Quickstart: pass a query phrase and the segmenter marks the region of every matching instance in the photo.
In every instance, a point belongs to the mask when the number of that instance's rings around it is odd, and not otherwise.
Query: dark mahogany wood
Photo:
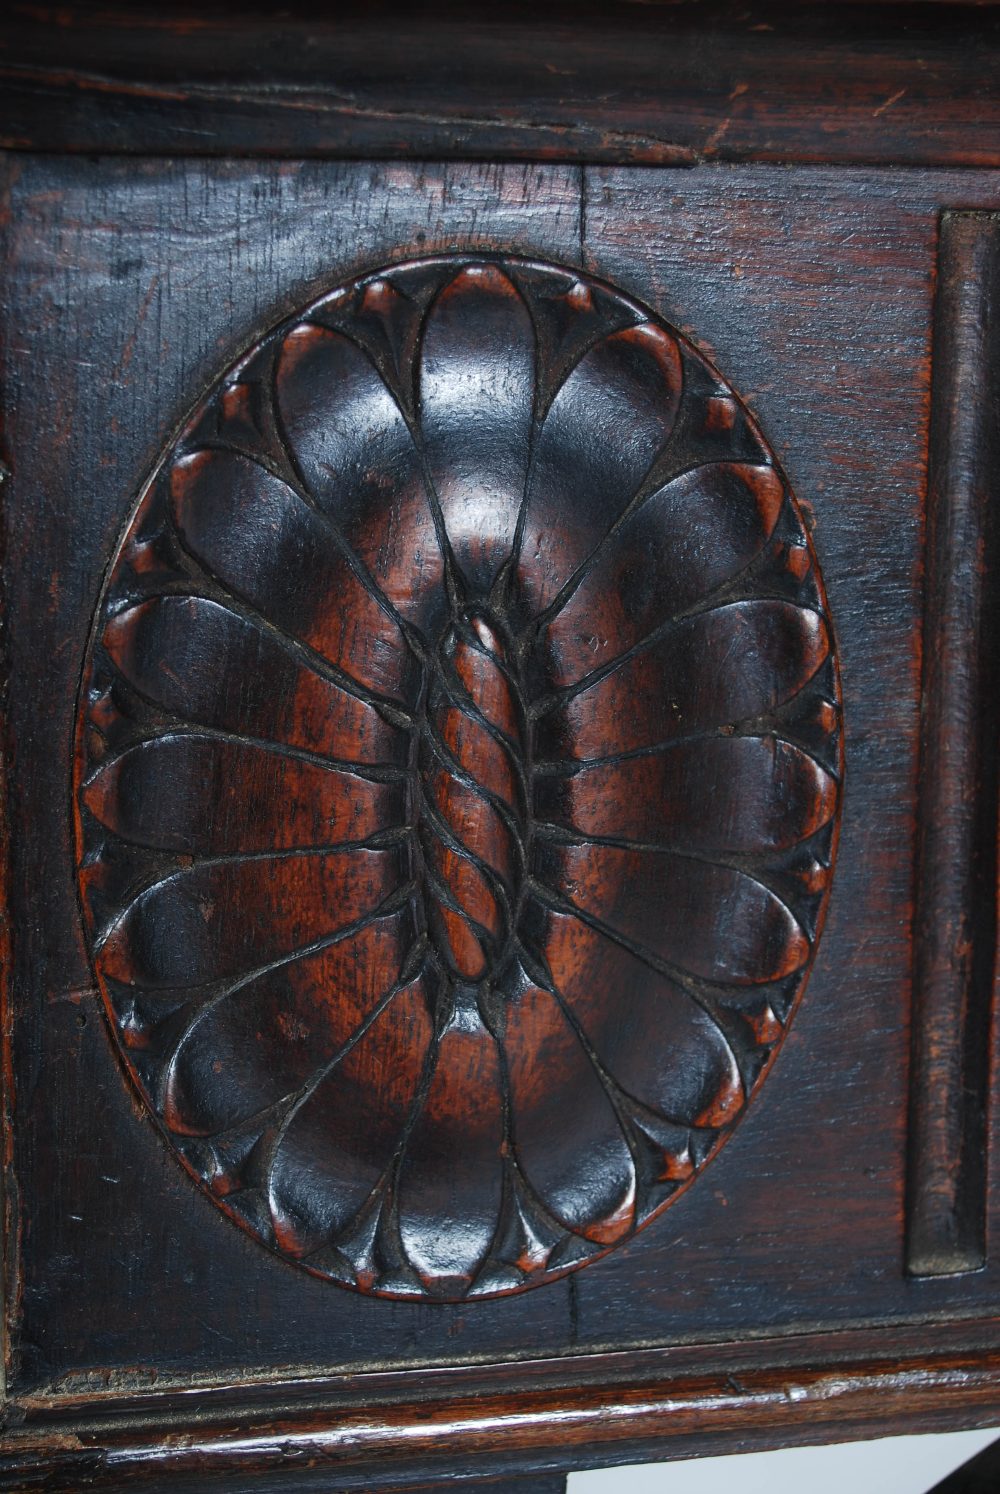
[[[1000,217],[983,214],[946,214],[942,222],[935,324],[933,401],[931,429],[915,927],[914,1016],[910,1109],[907,1268],[916,1275],[979,1269],[986,1254],[986,1118],[990,1073],[989,1050],[997,927],[997,745],[1000,734],[1000,699],[996,687],[1000,623],[996,474],[1000,459]]]
[[[183,1161],[231,1217],[286,1258],[345,1285],[398,1297],[492,1295],[550,1279],[618,1244],[680,1195],[738,1120],[778,1046],[813,955],[832,867],[840,762],[838,685],[821,584],[799,510],[759,431],[724,381],[684,339],[625,298],[579,274],[532,261],[444,258],[393,267],[331,292],[247,353],[191,415],[146,490],[116,556],[101,604],[80,703],[78,788],[80,879],[96,972],[128,1072]]]
[[[528,1472],[563,1466],[601,1466],[629,1459],[691,1457],[709,1448],[718,1453],[754,1450],[783,1442],[809,1443],[996,1423],[999,1337],[995,1323],[896,1331],[891,1360],[853,1358],[872,1332],[785,1338],[779,1346],[759,1342],[585,1358],[548,1365],[508,1365],[448,1372],[422,1371],[416,1400],[411,1376],[367,1376],[340,1386],[308,1383],[200,1393],[43,1398],[6,1435],[0,1466],[0,1487],[18,1491],[138,1488],[157,1493],[222,1489],[237,1479],[269,1491],[340,1489],[418,1489],[429,1481]]]
[[[15,6],[0,22],[2,636],[4,1396],[0,1488],[409,1490],[560,1477],[569,1468],[1000,1422],[999,1107],[981,1104],[986,1067],[996,753],[989,690],[964,695],[996,633],[982,476],[995,468],[979,360],[1000,208],[997,6],[704,4],[510,6],[473,20],[467,7],[171,10]],[[304,1093],[320,1059],[339,1074],[288,1151],[257,1145],[245,1097]],[[825,894],[826,860],[797,859],[789,828],[820,846],[836,780],[840,844],[822,940],[809,916]],[[663,1131],[670,1106],[727,1143],[688,1188],[699,1153]],[[501,1234],[522,1176],[545,1204],[552,1231]],[[705,606],[755,532],[768,536],[733,594]],[[327,929],[274,1001],[275,949],[298,950]],[[337,1220],[381,1188],[391,1207],[335,1238]],[[831,751],[834,657],[842,678],[844,773]],[[974,979],[942,932],[971,913]],[[792,1027],[762,989],[793,991],[813,960]],[[539,500],[521,527],[502,496],[519,483]],[[659,445],[685,459],[643,488]],[[526,978],[512,994],[499,973],[515,947]],[[751,1103],[744,1097],[779,1037],[782,1049]],[[622,663],[593,670],[602,640]]]
[[[718,170],[671,175],[575,168],[207,165],[22,159],[10,183],[5,348],[10,683],[6,718],[11,839],[13,1148],[7,1183],[11,1453],[74,1482],[66,1434],[102,1458],[115,1439],[136,1480],[154,1477],[147,1451],[183,1410],[196,1423],[221,1403],[205,1382],[231,1387],[217,1438],[188,1467],[258,1467],[295,1488],[299,1455],[288,1450],[285,1383],[323,1371],[349,1380],[317,1391],[311,1436],[329,1438],[352,1394],[381,1419],[370,1453],[415,1481],[414,1442],[394,1440],[415,1394],[434,1429],[437,1466],[470,1472],[502,1447],[523,1468],[674,1455],[755,1438],[755,1445],[911,1425],[960,1425],[997,1416],[988,1331],[965,1322],[1000,1310],[997,1266],[961,1277],[907,1278],[902,1270],[924,491],[934,279],[941,208],[996,209],[1000,188],[990,176]],[[192,397],[299,308],[390,261],[403,243],[477,263],[496,250],[564,264],[579,260],[582,225],[586,279],[611,280],[674,327],[688,328],[749,399],[807,515],[828,586],[845,686],[846,774],[838,874],[809,990],[767,1083],[710,1169],[654,1225],[585,1270],[506,1300],[426,1303],[343,1292],[265,1251],[199,1195],[123,1084],[91,981],[75,889],[69,758],[93,611],[133,497],[162,459],[164,431],[186,429]],[[346,732],[329,680],[296,695],[276,629],[228,685],[226,671],[159,673],[161,705],[253,715],[258,733],[294,743],[289,772],[305,774],[322,743],[308,723]],[[444,1407],[445,1385],[470,1385],[470,1360],[503,1365],[471,1394],[481,1432],[465,1444]],[[513,1444],[514,1388],[544,1354],[568,1357]],[[694,635],[679,629],[675,653],[655,655],[690,680],[679,703],[704,730],[713,703],[687,667]],[[208,844],[249,824],[222,795],[183,828]],[[741,1395],[729,1385],[746,1335],[771,1390]],[[753,633],[732,660],[734,700],[760,689]],[[171,649],[212,627],[180,585]],[[598,714],[576,712],[551,737],[591,752]],[[135,553],[135,608],[156,590],[156,546]],[[833,1357],[836,1329],[869,1323],[848,1353],[852,1402]],[[608,1348],[667,1345],[640,1371],[607,1359]],[[102,625],[109,671],[132,666],[109,616]],[[788,661],[804,669],[815,647],[808,630],[789,635]],[[645,712],[609,704],[641,750]],[[579,1421],[569,1387],[602,1387]],[[270,595],[309,625],[276,575]],[[387,718],[373,762],[404,732]],[[502,693],[478,684],[481,702],[502,712]],[[799,1414],[802,1365],[816,1377]],[[263,1440],[238,1450],[249,1417]],[[692,1339],[717,1346],[677,1359]],[[792,248],[802,285],[787,289]],[[638,675],[632,698],[656,700]],[[380,689],[410,689],[382,671]],[[241,563],[231,544],[218,567]]]
[[[162,10],[117,4],[29,5],[19,0],[0,29],[0,144],[14,149],[437,159],[539,159],[684,166],[715,160],[996,166],[1000,161],[996,82],[1000,19],[992,4],[879,0],[558,0],[540,6],[523,0],[473,12],[459,0],[433,0],[416,8],[404,0],[354,0],[329,9],[312,5],[174,4]]]

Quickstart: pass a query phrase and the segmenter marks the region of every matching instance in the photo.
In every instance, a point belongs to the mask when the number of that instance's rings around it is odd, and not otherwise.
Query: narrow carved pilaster
[[[953,213],[942,218],[934,339],[914,946],[914,992],[909,1130],[906,1268],[913,1275],[940,1275],[977,1269],[985,1260],[986,1132],[992,987],[996,940],[998,644],[996,560],[1000,454],[1000,218],[991,214]]]

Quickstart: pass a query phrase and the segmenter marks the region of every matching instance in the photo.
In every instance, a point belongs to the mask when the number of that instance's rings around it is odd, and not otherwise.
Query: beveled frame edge
[[[277,1491],[325,1489],[334,1475],[338,1490],[410,1488],[430,1479],[481,1478],[871,1438],[893,1434],[986,1427],[1000,1423],[1000,1318],[978,1322],[873,1327],[750,1341],[596,1354],[562,1360],[378,1372],[336,1377],[310,1377],[192,1390],[43,1393],[11,1400],[0,1450],[0,1490],[161,1489],[192,1491],[224,1486]]]

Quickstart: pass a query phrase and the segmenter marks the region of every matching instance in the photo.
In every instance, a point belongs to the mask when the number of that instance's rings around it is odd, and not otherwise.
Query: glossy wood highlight
[[[839,686],[822,582],[798,505],[762,434],[724,380],[676,331],[604,284],[540,261],[451,255],[387,266],[306,306],[241,358],[191,414],[140,499],[108,577],[80,702],[78,791],[80,884],[95,969],[127,1072],[180,1158],[227,1215],[288,1260],[358,1291],[442,1301],[496,1295],[553,1279],[628,1238],[689,1187],[753,1097],[783,1037],[815,951],[833,867],[841,760]],[[228,701],[268,697],[281,701],[265,737],[227,726]]]
[[[5,993],[12,1032],[14,1130],[5,1187],[10,1224],[8,1479],[154,1481],[182,1469],[189,1486],[309,1484],[363,1487],[572,1466],[996,1420],[998,1261],[963,1276],[905,1277],[902,1250],[920,630],[933,281],[942,208],[1000,209],[993,173],[716,167],[678,171],[452,164],[91,160],[19,156],[6,160],[4,337],[7,696],[4,715],[13,957]],[[68,761],[87,632],[126,512],[199,392],[283,317],[372,268],[419,255],[485,258],[501,253],[560,263],[622,290],[686,333],[747,398],[796,490],[828,583],[850,727],[838,876],[810,988],[767,1083],[711,1169],[656,1224],[588,1268],[533,1292],[476,1302],[402,1301],[339,1290],[267,1252],[202,1197],[120,1078],[90,975],[75,887]],[[329,612],[291,655],[271,632],[258,648],[242,616],[177,598],[108,631],[108,658],[173,710],[192,709],[201,736],[222,730],[291,743],[296,796],[334,719],[380,762],[399,749],[400,725],[367,737],[332,674],[296,695],[303,651],[338,627]],[[773,598],[680,630],[654,661],[689,682],[675,704],[705,729],[761,691],[771,712],[790,708],[796,676],[829,648],[823,628]],[[596,709],[552,709],[546,758],[589,762],[607,711],[623,723],[631,753],[655,746],[656,673],[636,664],[625,689],[595,681]],[[94,806],[122,805],[130,835],[178,829],[210,848],[250,822],[210,796],[177,822],[150,815],[140,752]],[[237,1086],[221,1091],[211,1070],[220,1026],[171,1091],[178,1117],[214,1125]],[[245,1011],[272,1054],[282,1026],[308,1025],[345,947],[305,972],[286,1008]],[[510,1029],[511,1080],[532,1095],[532,1044],[557,1030],[539,994]],[[621,1044],[596,1007],[597,1037],[636,1086],[664,1075],[651,1045]],[[568,983],[591,934],[554,909],[546,936]],[[219,671],[195,674],[185,649],[195,634],[244,662],[223,690]],[[408,691],[390,647],[358,657],[371,690]],[[172,781],[199,782],[202,746],[171,741],[162,750]],[[559,783],[558,813],[604,813],[590,769],[575,802]],[[468,677],[497,720],[504,710],[490,670]],[[727,666],[710,686],[689,665],[723,646]],[[253,580],[231,544],[213,553],[234,584]],[[531,1162],[554,1190],[563,1182],[551,1149],[536,1146]],[[293,590],[273,587],[289,625],[308,625]],[[568,681],[576,665],[578,629],[555,638]],[[682,1011],[666,981],[649,992],[648,1011]],[[767,1042],[777,1014],[751,1001],[745,1015]],[[710,405],[710,434],[724,444],[732,407]],[[643,618],[633,604],[601,619],[624,630]],[[268,783],[253,766],[239,780],[263,803]],[[405,602],[405,567],[387,555],[386,575]],[[370,1051],[357,1053],[358,1092],[370,1091]],[[133,557],[144,586],[156,552],[140,546]],[[246,1063],[250,1088],[268,1079],[273,1065]],[[227,415],[251,438],[238,390]],[[800,733],[825,730],[823,712],[796,721]],[[544,327],[544,348],[559,348],[559,315]],[[358,812],[382,815],[381,784]],[[389,960],[404,930],[381,931]],[[327,343],[309,337],[299,349],[305,361]],[[231,522],[223,491],[212,523]],[[705,1051],[697,1021],[687,1051]],[[581,980],[581,1005],[600,988]]]
[[[41,1488],[60,1494],[123,1488],[205,1494],[244,1479],[269,1494],[338,1490],[419,1490],[432,1480],[464,1481],[569,1467],[594,1467],[643,1458],[682,1459],[706,1451],[705,1428],[712,1427],[711,1451],[721,1453],[911,1431],[994,1423],[1000,1409],[996,1325],[982,1324],[966,1336],[975,1348],[934,1351],[941,1330],[923,1330],[920,1357],[911,1359],[906,1333],[893,1335],[892,1357],[861,1360],[851,1355],[851,1337],[789,1339],[780,1345],[698,1346],[668,1354],[606,1355],[576,1363],[466,1367],[461,1375],[426,1372],[419,1399],[409,1401],[405,1377],[362,1377],[335,1392],[317,1383],[196,1394],[93,1398],[86,1404],[43,1402],[8,1430],[0,1460],[0,1488],[15,1494]]]

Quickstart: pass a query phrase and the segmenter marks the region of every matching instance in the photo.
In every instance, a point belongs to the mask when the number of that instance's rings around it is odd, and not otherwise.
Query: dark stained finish
[[[895,163],[996,164],[996,7],[953,5],[739,7],[704,4],[504,8],[475,23],[466,8],[346,12],[319,26],[236,6],[188,21],[23,7],[0,23],[12,77],[0,108],[21,145],[2,160],[3,595],[4,1039],[5,1488],[296,1491],[443,1487],[577,1467],[1000,1421],[1000,1259],[967,1274],[919,1278],[903,1271],[931,338],[940,213],[1000,210],[995,171],[895,169]],[[663,1185],[684,1193],[650,1228],[608,1250],[643,1183],[601,1077],[725,1130],[743,1103],[743,1059],[781,1037],[784,1014],[752,983],[724,1035],[678,979],[586,923],[584,907],[539,907],[538,932],[587,1048],[535,971],[507,1012],[499,1081],[477,1005],[443,1035],[421,971],[383,1009],[362,975],[400,966],[415,937],[408,871],[369,835],[420,777],[452,825],[464,819],[497,883],[526,879],[460,763],[438,783],[421,774],[408,705],[428,670],[406,639],[445,640],[453,620],[437,532],[407,443],[414,391],[379,397],[425,350],[463,398],[426,400],[426,456],[448,532],[463,525],[474,586],[489,589],[512,535],[503,492],[523,479],[524,388],[540,367],[547,447],[539,447],[533,605],[551,609],[528,672],[513,658],[506,613],[434,655],[435,729],[452,730],[450,689],[525,755],[517,692],[533,703],[531,777],[548,780],[554,817],[626,811],[620,764],[682,751],[688,732],[753,743],[782,733],[720,730],[762,707],[814,759],[834,724],[829,702],[795,686],[840,661],[848,733],[837,875],[810,985],[767,1083],[694,1188],[697,1149],[656,1127]],[[359,926],[290,964],[280,1000],[270,965],[243,987],[242,1024],[208,1002],[164,1078],[160,1113],[186,1148],[240,1121],[243,1093],[282,1099],[332,1061],[331,1080],[286,1131],[259,1226],[274,1231],[276,1255],[226,1217],[225,1188],[266,1172],[267,1151],[221,1157],[216,1208],[177,1163],[119,1063],[93,979],[77,891],[71,762],[83,661],[103,648],[141,727],[81,814],[122,820],[81,880],[92,905],[196,913],[170,956],[140,910],[109,953],[150,975],[238,957],[329,912],[316,890],[345,873],[341,839],[315,853],[301,843],[314,809],[359,817],[373,874],[354,887]],[[567,589],[566,511],[589,541],[659,433],[689,407],[688,337],[747,401],[709,387],[694,432],[714,484],[663,473],[676,529],[711,511],[719,545],[745,543],[768,524],[770,472],[787,473],[830,591],[830,615],[789,598],[811,551],[788,543],[772,591],[699,612],[579,691],[589,631],[626,641],[651,614],[609,548],[605,591]],[[540,1121],[516,1140],[525,1170],[553,1203],[552,1228],[504,1240],[520,1271],[537,1272],[561,1230],[604,1258],[533,1291],[451,1301],[372,1294],[386,1264],[356,1235],[357,1292],[294,1265],[363,1203],[393,1159],[418,1093],[425,1124],[399,1224],[419,1266],[440,1281],[480,1246],[497,1191],[497,1111],[477,1100],[500,1082]],[[826,867],[792,849],[766,884],[711,850],[700,876],[725,880],[727,987],[766,954],[795,966],[797,940],[780,915],[824,884]],[[210,415],[164,503],[213,594],[187,596],[152,533],[115,558],[130,508],[195,403]],[[261,428],[273,403],[237,377],[216,404],[212,381],[336,286],[367,282],[350,341],[333,318],[286,339],[276,377],[301,398],[283,433]],[[371,272],[423,256],[478,268],[476,317],[453,315],[472,285],[461,280],[424,340],[428,309]],[[241,511],[242,462],[262,467],[280,434],[301,458],[300,486],[340,512],[346,546],[330,546],[272,478]],[[566,265],[590,296],[545,297],[545,272],[484,273],[513,261]],[[658,844],[618,867],[632,913],[649,864],[670,875],[672,850]],[[547,849],[561,878],[588,852],[556,817]],[[992,1105],[986,1207],[997,1239],[1000,1106]],[[198,858],[145,905],[135,869]],[[205,867],[234,836],[247,871],[212,887]],[[127,605],[94,636],[94,604],[112,570]],[[256,825],[271,825],[287,875],[267,886]],[[149,777],[187,792],[187,813],[158,813]],[[635,992],[634,1025],[605,1000],[606,973]],[[722,949],[667,907],[707,969]],[[341,587],[366,626],[316,602],[323,585]],[[640,570],[661,526],[621,532]],[[119,1029],[130,1063],[141,1062],[142,1012]],[[472,1117],[457,1147],[441,1123],[458,1101]],[[118,718],[94,702],[88,753]],[[234,893],[263,917],[231,921],[218,903]],[[545,1087],[540,1043],[566,1077],[561,1092]],[[614,761],[597,768],[609,718],[621,732]],[[639,302],[655,313],[643,337],[623,309]],[[241,457],[205,482],[221,441]],[[395,612],[361,588],[354,554]],[[73,159],[31,155],[31,141],[74,151]],[[672,578],[704,580],[699,551]],[[440,1049],[432,1107],[422,1065]],[[347,148],[385,163],[314,159]],[[635,1031],[671,1034],[669,1057]],[[626,401],[606,398],[637,367]],[[606,165],[557,166],[553,152]],[[608,867],[630,847],[597,846]],[[334,734],[350,756],[323,757]]]
[[[461,0],[432,0],[417,7],[399,0],[355,0],[332,7],[177,3],[161,11],[120,4],[46,5],[13,3],[0,31],[0,144],[16,149],[184,154],[550,160],[688,165],[706,161],[739,161],[997,165],[1000,161],[1000,113],[996,104],[1000,19],[992,4],[831,0],[624,0],[559,0],[541,6],[522,0],[472,12]]]
[[[980,1324],[962,1349],[939,1352],[940,1326],[920,1329],[920,1357],[911,1357],[913,1333],[898,1332],[893,1359],[859,1360],[851,1354],[870,1333],[787,1339],[777,1351],[766,1344],[706,1346],[534,1365],[466,1366],[459,1376],[423,1370],[416,1398],[405,1377],[377,1375],[341,1387],[315,1382],[245,1388],[237,1400],[227,1391],[92,1398],[89,1405],[57,1399],[40,1405],[8,1433],[0,1460],[0,1488],[18,1494],[37,1489],[76,1494],[80,1490],[140,1489],[155,1494],[247,1487],[275,1494],[319,1491],[424,1490],[478,1486],[476,1475],[524,1474],[561,1465],[594,1466],[650,1457],[681,1459],[704,1452],[752,1451],[774,1443],[776,1428],[785,1442],[816,1444],[844,1438],[939,1430],[955,1422],[991,1426],[997,1417],[999,1358],[995,1324]]]
[[[997,834],[1000,719],[997,672],[1000,655],[1000,522],[997,511],[1000,458],[1000,216],[949,212],[942,221],[935,323],[923,657],[923,692],[914,941],[914,1003],[908,1158],[906,1267],[915,1276],[977,1270],[986,1252],[986,1112],[989,1094],[991,1017],[997,930]]]
[[[759,431],[720,376],[681,338],[637,305],[575,272],[534,262],[446,257],[388,268],[322,297],[244,356],[189,419],[144,492],[107,581],[81,697],[78,787],[80,884],[97,978],[130,1076],[184,1163],[226,1212],[267,1245],[311,1271],[367,1293],[451,1300],[509,1292],[562,1274],[621,1242],[682,1192],[738,1119],[780,1042],[815,948],[832,867],[840,769],[838,682],[821,582],[797,506]],[[221,702],[273,697],[267,737],[226,723]]]

